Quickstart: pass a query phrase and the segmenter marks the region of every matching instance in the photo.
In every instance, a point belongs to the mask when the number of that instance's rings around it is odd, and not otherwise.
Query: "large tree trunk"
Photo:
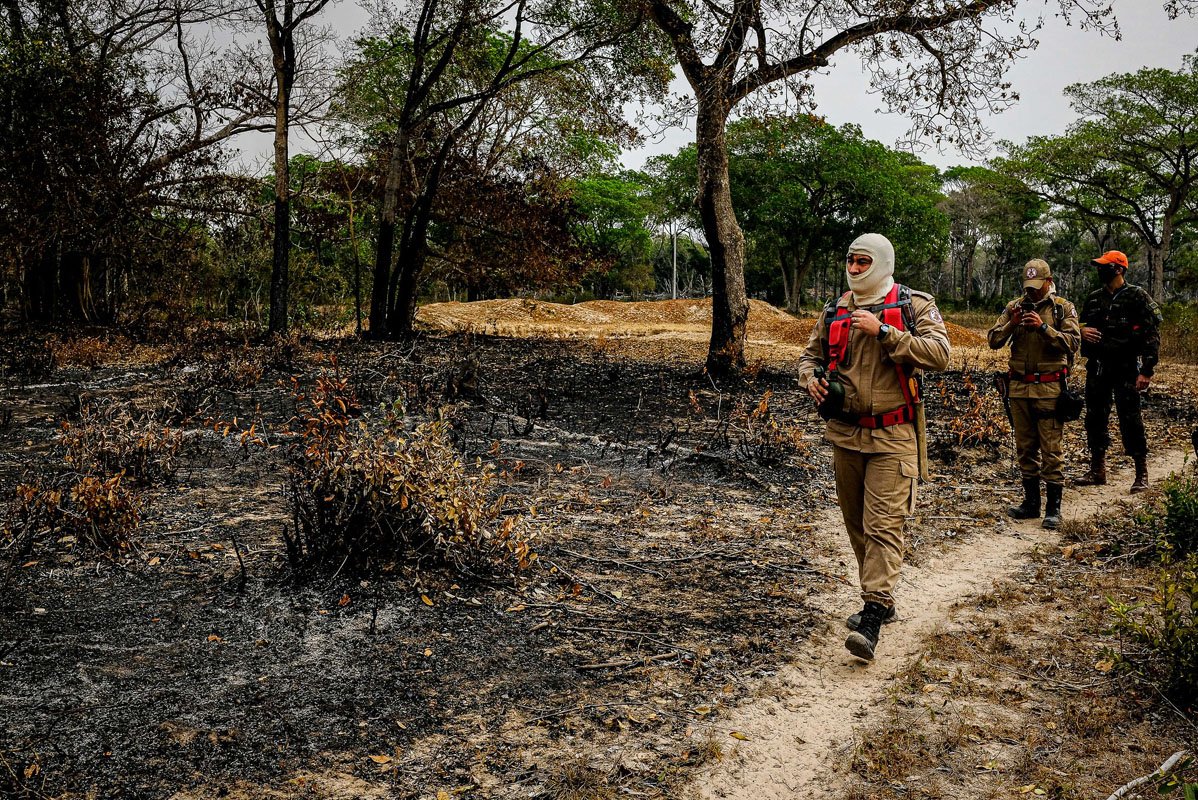
[[[57,307],[58,245],[56,240],[52,239],[44,248],[37,258],[28,258],[23,277],[22,313],[24,320],[32,322],[49,322],[54,320]]]
[[[779,246],[779,260],[784,293],[784,302],[785,308],[789,311],[793,311],[795,305],[793,301],[788,263],[786,257],[785,248]]]
[[[414,323],[417,305],[419,283],[427,257],[427,235],[432,212],[420,198],[406,218],[397,261],[397,275],[388,313],[388,339],[399,340],[411,338],[414,333]]]
[[[60,262],[60,271],[59,284],[64,317],[72,321],[89,322],[93,321],[90,260],[86,253],[76,250],[63,252]]]
[[[970,308],[974,290],[974,278],[975,270],[976,248],[971,247],[968,252],[965,259],[962,279],[961,294],[961,300],[965,303],[966,309]]]
[[[276,100],[274,151],[275,181],[273,254],[270,287],[269,332],[285,334],[289,328],[288,311],[290,231],[289,166],[289,87],[284,77],[285,67],[276,64],[279,85]]]
[[[724,376],[742,370],[745,366],[744,344],[749,307],[744,284],[744,237],[736,219],[731,200],[725,132],[726,120],[729,108],[718,101],[701,101],[696,122],[696,137],[698,168],[698,206],[709,247],[712,273],[712,330],[707,361],[707,370],[714,375]]]
[[[801,252],[796,247],[792,253],[793,267],[791,283],[794,299],[792,313],[801,313],[803,304],[803,285],[813,265],[812,247],[810,239],[804,246]]]
[[[424,243],[423,233],[418,240],[413,238],[410,242],[401,247],[400,264],[395,301],[391,314],[389,331],[390,337],[395,340],[410,339],[414,334],[414,323],[416,314],[419,282],[424,269],[427,253]]]
[[[374,272],[369,319],[369,337],[376,339],[389,338],[388,310],[394,290],[392,265],[400,184],[405,155],[404,141],[400,133],[392,148],[384,190],[376,240]]]
[[[1166,213],[1162,222],[1161,238],[1158,246],[1148,248],[1151,271],[1150,282],[1150,292],[1152,296],[1158,303],[1164,301],[1164,281],[1165,265],[1169,258],[1174,227],[1174,219],[1171,214]]]
[[[397,264],[397,276],[389,302],[387,333],[389,339],[398,340],[411,338],[414,333],[414,322],[417,308],[418,292],[428,253],[427,239],[434,212],[433,203],[439,189],[440,180],[444,173],[445,164],[457,136],[448,136],[431,163],[420,192],[406,216]]]

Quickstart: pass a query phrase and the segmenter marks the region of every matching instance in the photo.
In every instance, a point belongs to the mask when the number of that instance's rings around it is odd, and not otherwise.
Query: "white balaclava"
[[[871,267],[857,276],[846,271],[848,282],[853,294],[854,303],[858,306],[869,306],[881,304],[893,286],[894,252],[891,242],[884,235],[873,233],[867,233],[856,238],[848,248],[848,254],[869,255],[873,260]]]

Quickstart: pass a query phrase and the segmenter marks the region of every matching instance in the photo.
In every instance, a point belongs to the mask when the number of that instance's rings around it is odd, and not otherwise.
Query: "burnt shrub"
[[[46,379],[53,373],[57,366],[55,351],[47,339],[31,336],[18,336],[8,338],[4,344],[0,344],[0,376],[10,377],[26,382]]]
[[[106,553],[114,557],[122,556],[132,548],[134,535],[141,519],[141,504],[136,492],[129,487],[122,474],[104,478],[86,475],[72,482],[38,481],[19,484],[5,506],[0,524],[0,549],[11,551],[12,561],[28,555],[38,541],[53,540],[61,544]]]
[[[84,476],[70,489],[69,502],[61,508],[61,530],[64,535],[91,549],[117,556],[127,552],[132,547],[132,537],[140,522],[140,502],[136,493],[127,486],[123,475],[114,475],[106,478]]]
[[[38,481],[19,483],[5,504],[0,521],[0,550],[10,554],[10,563],[29,555],[35,542],[55,532],[59,526],[63,496],[62,491]]]
[[[985,373],[967,369],[962,372],[959,386],[942,377],[934,386],[925,388],[925,398],[935,401],[938,407],[934,415],[929,411],[929,422],[940,423],[929,427],[929,450],[931,455],[949,465],[955,464],[963,454],[974,460],[985,458],[996,459],[1003,443],[1009,440],[1010,429],[1000,399],[984,390],[986,379]]]
[[[489,499],[495,475],[488,469],[468,468],[452,444],[448,423],[437,419],[410,428],[394,413],[363,414],[345,379],[321,377],[310,395],[296,395],[302,429],[290,469],[288,492],[292,503],[293,527],[285,532],[290,563],[298,571],[348,570],[357,573],[389,572],[404,564],[447,567],[465,572],[507,570],[525,567],[536,558],[516,517],[503,514],[503,498]]]
[[[179,457],[184,441],[182,431],[157,424],[149,419],[137,420],[127,411],[111,405],[102,408],[84,407],[77,422],[62,422],[59,442],[66,449],[64,460],[69,467],[84,475],[107,476],[123,473],[131,480],[144,485],[173,480],[179,468]]]
[[[110,337],[84,336],[67,336],[51,343],[57,365],[79,367],[90,369],[111,364],[119,360],[128,349],[130,344],[128,340],[118,341]]]
[[[786,462],[791,456],[805,456],[810,448],[804,438],[802,429],[794,424],[779,420],[769,406],[774,392],[767,390],[756,406],[746,415],[743,428],[735,448],[736,457],[745,462],[760,464],[764,466],[776,466]]]
[[[0,748],[0,796],[14,800],[34,800],[50,796],[46,792],[46,776],[36,755],[29,755]]]

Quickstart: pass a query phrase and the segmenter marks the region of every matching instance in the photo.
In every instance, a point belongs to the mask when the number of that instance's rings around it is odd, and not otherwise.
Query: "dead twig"
[[[593,562],[600,563],[608,563],[628,568],[660,577],[662,573],[639,565],[631,562],[613,558],[604,558],[592,556],[564,548],[557,548],[558,552]]]
[[[1118,800],[1126,796],[1137,787],[1149,782],[1165,776],[1186,754],[1187,750],[1179,750],[1171,756],[1152,773],[1135,779],[1120,788],[1110,795],[1106,800]]]
[[[623,702],[621,703],[607,703],[579,705],[540,715],[529,720],[527,724],[533,724],[550,719],[554,719],[574,713],[592,710],[605,710],[611,708],[634,707],[642,707],[650,704],[647,702]]]
[[[234,550],[238,560],[240,569],[240,579],[238,589],[238,593],[243,593],[247,584],[248,576],[245,564],[242,557],[241,548],[235,533],[230,532],[230,535]]]
[[[663,564],[672,563],[679,563],[711,557],[731,559],[743,554],[749,548],[746,547],[734,550],[717,550],[697,551],[687,556],[658,559],[630,559],[641,563]]]
[[[574,583],[587,588],[597,595],[617,605],[622,604],[623,601],[608,593],[579,577],[552,560],[544,559],[546,564],[559,572]]]
[[[587,664],[575,664],[575,668],[581,670],[591,670],[617,668],[630,668],[679,657],[683,654],[677,650],[671,652],[627,660],[616,660]]]
[[[572,626],[563,626],[562,630],[577,632],[605,633],[628,636],[634,636],[675,650],[697,654],[697,650],[671,642],[663,640],[652,634],[639,631],[619,628]],[[548,621],[544,625],[549,625]]]
[[[982,661],[993,668],[1001,670],[1009,674],[1032,683],[1048,688],[1061,689],[1078,693],[1091,690],[1102,684],[1102,680],[1085,684],[1075,684],[1046,677],[1022,672],[1004,664],[993,662],[975,650],[973,656]]]

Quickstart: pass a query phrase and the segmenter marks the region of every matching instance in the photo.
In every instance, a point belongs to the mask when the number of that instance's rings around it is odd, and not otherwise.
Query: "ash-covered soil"
[[[144,506],[132,553],[115,560],[68,541],[3,541],[0,650],[0,794],[19,797],[523,797],[624,789],[636,796],[670,796],[698,764],[717,756],[730,733],[721,716],[797,653],[816,621],[808,599],[835,583],[855,580],[855,569],[812,546],[812,526],[835,501],[822,426],[789,370],[764,368],[735,385],[713,382],[694,358],[639,359],[633,346],[616,351],[580,342],[433,334],[404,346],[333,340],[250,347],[210,337],[156,348],[132,347],[85,369],[65,361],[37,376],[13,370],[0,381],[0,498],[8,500],[18,484],[65,472],[59,426],[88,408],[115,406],[185,435],[176,477],[140,489]],[[413,418],[449,418],[464,461],[494,465],[500,489],[535,532],[536,563],[514,579],[435,571],[297,576],[289,566],[281,531],[292,520],[285,485],[295,395],[322,373],[347,376],[365,408],[399,405]],[[926,394],[935,480],[922,488],[919,515],[910,522],[911,558],[917,561],[941,542],[1000,526],[1014,472],[1001,409],[983,371],[965,367],[929,379]],[[1187,434],[1197,415],[1191,389],[1152,395],[1145,411],[1156,441]],[[1081,461],[1080,425],[1068,436],[1071,461]],[[245,443],[249,429],[267,446]]]

